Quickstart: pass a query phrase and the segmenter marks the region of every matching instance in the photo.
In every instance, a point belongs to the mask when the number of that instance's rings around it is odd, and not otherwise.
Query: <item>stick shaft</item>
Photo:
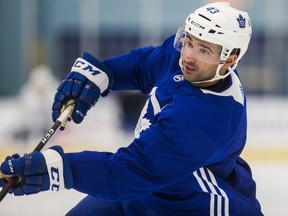
[[[45,145],[52,137],[57,130],[61,124],[61,122],[57,120],[56,121],[52,127],[50,129],[45,135],[39,143],[35,148],[33,151],[34,152],[41,151]]]
[[[11,176],[13,177],[9,177],[9,178],[5,184],[4,184],[0,193],[0,202],[2,201],[14,184],[18,182],[19,178],[18,176]]]

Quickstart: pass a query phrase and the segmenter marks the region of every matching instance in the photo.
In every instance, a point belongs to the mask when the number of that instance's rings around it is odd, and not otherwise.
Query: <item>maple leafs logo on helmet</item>
[[[239,13],[239,18],[237,18],[237,20],[239,24],[239,28],[245,28],[246,26],[245,22],[246,24],[246,19],[240,14]]]

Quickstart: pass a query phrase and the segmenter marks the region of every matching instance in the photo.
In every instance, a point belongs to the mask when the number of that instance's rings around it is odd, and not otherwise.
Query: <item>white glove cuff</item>
[[[51,149],[48,149],[42,152],[42,153],[45,159],[49,176],[50,182],[50,190],[55,191],[64,190],[65,188],[64,178],[63,171],[63,163],[61,155],[56,151]]]
[[[102,94],[108,87],[109,83],[109,79],[106,73],[101,70],[84,59],[82,58],[77,58],[71,70],[71,72],[77,72],[83,75],[92,82],[99,87],[99,88]]]

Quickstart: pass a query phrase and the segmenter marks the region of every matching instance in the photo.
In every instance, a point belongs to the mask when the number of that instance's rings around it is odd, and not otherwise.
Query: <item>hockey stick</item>
[[[70,117],[74,107],[74,105],[73,103],[69,105],[66,108],[55,122],[54,124],[44,136],[39,143],[35,148],[33,151],[34,152],[41,151],[42,149],[45,145],[51,138],[61,125],[64,127],[66,126],[66,122],[69,117]],[[0,174],[0,178],[4,178],[8,181],[3,185],[1,192],[0,190],[0,203],[9,191],[15,184],[21,180],[22,179],[18,176],[7,176],[1,173]]]

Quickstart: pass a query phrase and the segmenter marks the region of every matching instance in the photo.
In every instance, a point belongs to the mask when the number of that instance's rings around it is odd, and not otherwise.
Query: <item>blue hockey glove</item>
[[[33,152],[29,154],[25,154],[22,158],[17,154],[11,156],[6,158],[6,159],[2,164],[0,168],[1,173],[10,176],[16,176],[20,177],[19,183],[18,181],[8,193],[14,193],[15,196],[32,194],[47,190],[58,191],[65,188],[68,189],[73,187],[73,181],[71,168],[62,148],[59,146],[55,146],[42,152]],[[7,179],[1,179],[0,186],[4,185]]]
[[[109,79],[106,73],[109,73],[109,69],[90,54],[84,53],[82,57],[77,59],[74,64],[72,68],[70,73],[66,76],[58,88],[54,98],[54,102],[52,108],[52,116],[54,123],[57,119],[61,113],[62,108],[65,107],[69,100],[75,100],[75,106],[72,115],[72,120],[78,124],[82,122],[88,111],[91,107],[95,105],[99,98],[101,93],[107,90],[109,83]]]

